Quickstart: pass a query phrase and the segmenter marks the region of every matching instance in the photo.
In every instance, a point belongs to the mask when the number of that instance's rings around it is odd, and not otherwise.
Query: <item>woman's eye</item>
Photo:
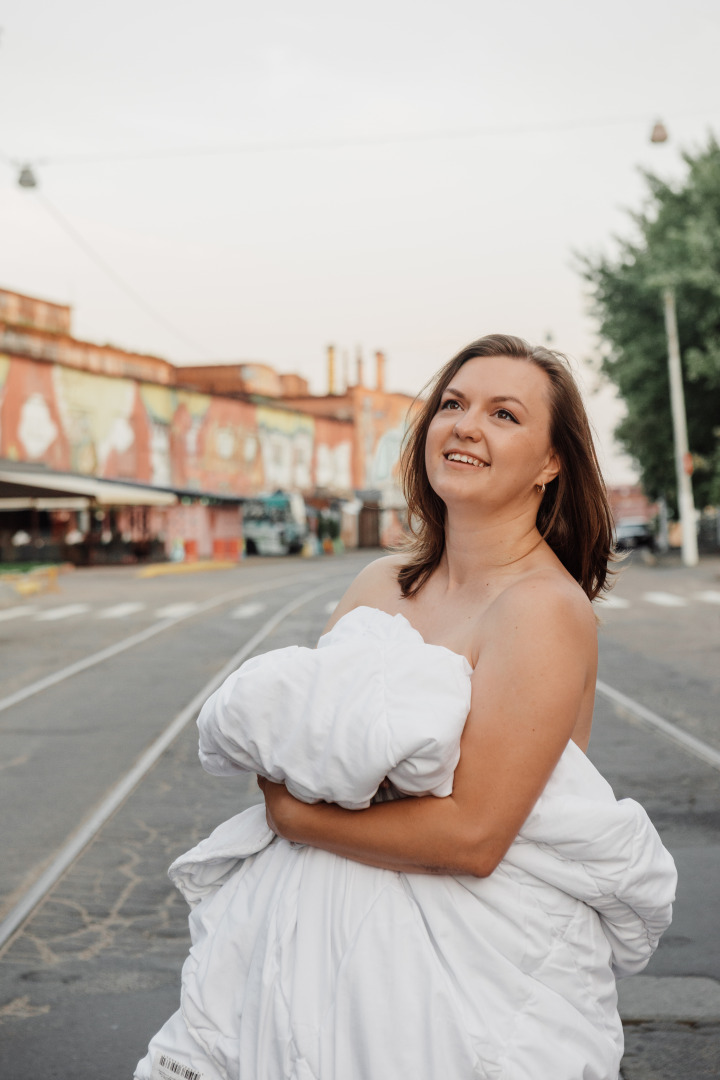
[[[507,418],[508,419],[515,423],[519,423],[516,418],[508,409],[500,408],[502,409],[497,410],[495,415],[503,419]]]
[[[455,408],[459,408],[459,403],[454,399],[447,399],[441,406],[441,410],[451,409]]]

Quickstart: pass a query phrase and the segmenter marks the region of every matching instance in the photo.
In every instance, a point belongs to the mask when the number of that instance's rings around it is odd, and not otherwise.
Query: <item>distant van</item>
[[[296,554],[301,551],[308,537],[308,527],[305,503],[301,494],[278,492],[249,499],[243,503],[243,532],[246,554],[251,555],[281,555]]]
[[[644,520],[626,519],[621,519],[615,526],[614,532],[615,546],[617,550],[632,550],[640,548],[645,548],[651,551],[655,550],[655,537],[650,524]]]

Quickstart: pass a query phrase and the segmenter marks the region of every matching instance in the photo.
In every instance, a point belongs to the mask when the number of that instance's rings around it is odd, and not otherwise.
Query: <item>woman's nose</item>
[[[461,439],[470,439],[473,441],[477,441],[482,438],[482,428],[478,417],[474,417],[467,413],[456,420],[453,429],[454,434]]]

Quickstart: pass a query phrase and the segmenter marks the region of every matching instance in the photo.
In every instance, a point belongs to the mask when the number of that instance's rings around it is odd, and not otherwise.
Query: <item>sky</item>
[[[73,305],[75,336],[165,357],[175,363],[258,361],[306,376],[314,392],[326,391],[326,345],[348,355],[352,377],[357,349],[362,349],[368,375],[376,348],[387,353],[387,387],[414,394],[459,347],[488,332],[514,333],[567,352],[584,389],[609,483],[629,482],[635,471],[612,443],[621,405],[594,369],[600,347],[577,257],[615,251],[616,237],[633,235],[630,211],[642,208],[646,193],[641,168],[680,182],[685,172],[682,156],[720,132],[720,12],[714,0],[608,0],[601,6],[566,0],[488,2],[484,0],[364,0],[363,4],[286,0],[265,4],[239,0],[127,0],[116,6],[81,0],[5,0],[0,24],[0,287]],[[30,163],[39,185],[29,190],[17,186],[19,166]],[[652,145],[649,136],[657,118],[667,126],[668,142]]]

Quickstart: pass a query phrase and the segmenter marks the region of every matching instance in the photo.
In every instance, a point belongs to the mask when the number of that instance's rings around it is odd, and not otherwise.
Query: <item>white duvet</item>
[[[623,1046],[614,978],[643,970],[670,920],[676,880],[674,864],[641,806],[630,799],[616,801],[609,786],[572,741],[501,865],[487,878],[403,874],[377,869],[276,838],[266,825],[263,805],[236,815],[170,867],[170,876],[189,902],[192,948],[183,968],[181,1008],[156,1035],[135,1073],[137,1080],[554,1080],[616,1080]],[[314,650],[291,646],[249,660],[208,700],[199,717],[201,763],[218,776],[250,771],[284,782],[299,799],[334,801],[353,809],[367,806],[386,777],[394,795],[449,795],[470,700],[470,664],[444,647],[427,645],[404,618],[362,606],[344,616]]]

